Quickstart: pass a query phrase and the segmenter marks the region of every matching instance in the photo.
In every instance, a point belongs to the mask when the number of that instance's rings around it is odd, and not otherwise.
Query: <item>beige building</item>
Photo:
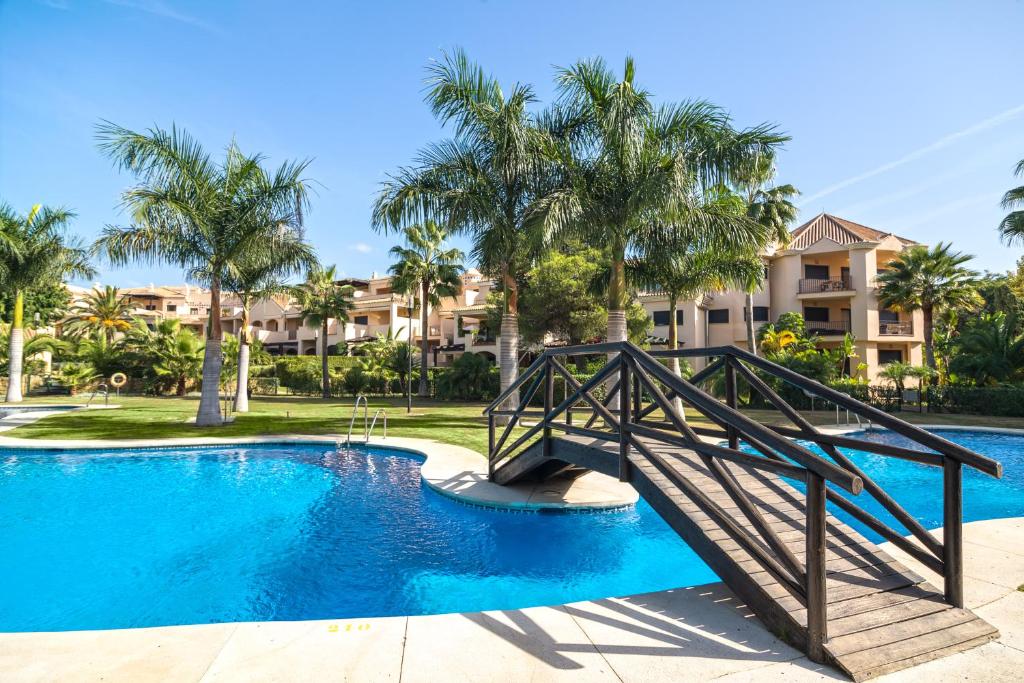
[[[133,308],[130,315],[152,322],[171,318],[179,320],[182,326],[192,329],[200,338],[205,336],[207,319],[211,302],[209,290],[188,285],[156,286],[151,284],[147,287],[122,288],[118,293],[127,297]]]
[[[922,363],[923,319],[920,310],[908,315],[887,310],[878,302],[876,284],[877,274],[903,250],[915,242],[823,213],[793,231],[788,248],[774,251],[765,256],[768,275],[764,287],[754,295],[753,312],[755,328],[777,319],[782,313],[797,312],[803,314],[807,329],[820,337],[822,347],[836,346],[848,332],[855,336],[857,357],[851,363],[854,369],[861,363],[867,364],[866,378],[873,381],[882,365],[898,360],[918,365]],[[688,348],[732,344],[746,348],[745,298],[742,292],[708,293],[700,299],[680,303],[678,311],[680,343]],[[654,336],[668,336],[667,296],[656,294],[641,296],[641,301],[654,320]]]

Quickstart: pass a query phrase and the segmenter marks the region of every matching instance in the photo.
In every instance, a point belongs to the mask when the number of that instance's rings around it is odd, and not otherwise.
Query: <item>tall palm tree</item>
[[[292,292],[300,306],[303,323],[312,327],[319,327],[321,340],[322,398],[331,398],[331,393],[328,360],[328,339],[329,323],[331,319],[336,320],[341,330],[348,319],[353,303],[354,288],[350,285],[339,285],[334,265],[325,268],[317,266],[309,270],[305,282],[293,288]]]
[[[74,216],[71,211],[35,205],[27,215],[21,216],[4,204],[0,209],[0,231],[7,236],[5,243],[14,247],[0,249],[0,281],[5,289],[14,293],[14,303],[9,337],[7,402],[19,402],[23,400],[22,387],[25,333],[24,304],[25,293],[41,283],[61,281],[68,277],[92,277],[93,271],[89,264],[87,251],[74,239],[66,236],[66,227]]]
[[[655,108],[648,92],[636,86],[634,60],[627,58],[623,77],[619,81],[602,59],[583,61],[559,71],[557,82],[564,125],[547,150],[560,168],[564,183],[537,204],[548,233],[554,238],[573,237],[609,248],[612,264],[608,293],[608,341],[626,340],[625,308],[628,297],[625,273],[626,256],[632,251],[648,252],[647,245],[661,243],[678,230],[681,243],[698,235],[717,235],[738,248],[754,248],[763,241],[763,228],[754,221],[737,221],[732,213],[702,199],[706,191],[728,180],[743,161],[753,156],[768,154],[787,139],[768,124],[736,132],[724,109],[702,100]],[[672,221],[674,214],[687,213],[685,221]]]
[[[904,251],[888,264],[888,269],[878,275],[878,297],[882,304],[896,311],[910,312],[921,309],[924,317],[924,338],[927,364],[932,370],[936,369],[934,346],[934,315],[937,310],[956,308],[971,310],[978,308],[983,301],[973,285],[978,273],[962,266],[974,256],[950,251],[952,245],[940,243],[930,249],[923,245],[916,245]]]
[[[297,230],[285,230],[272,252],[258,250],[242,259],[229,270],[225,279],[225,287],[237,297],[241,310],[241,324],[238,332],[235,400],[234,405],[235,412],[249,412],[248,390],[251,340],[250,335],[250,316],[252,304],[260,300],[286,291],[285,278],[301,270],[315,267],[316,260],[313,248],[303,239],[300,226]]]
[[[385,182],[374,209],[374,225],[379,229],[396,228],[428,218],[442,219],[451,231],[470,235],[473,244],[471,256],[483,273],[498,280],[503,298],[498,365],[502,392],[517,378],[519,357],[519,285],[538,253],[538,242],[528,224],[531,204],[545,189],[544,158],[541,152],[542,139],[527,107],[537,101],[531,86],[515,83],[506,93],[495,79],[458,50],[429,67],[427,102],[443,125],[454,125],[454,138],[425,148],[411,167],[403,168]],[[517,396],[511,395],[508,404],[518,403]]]
[[[101,149],[122,168],[134,174],[139,183],[122,194],[122,204],[130,212],[132,223],[129,227],[107,226],[94,247],[114,264],[142,261],[172,263],[184,269],[188,279],[206,285],[211,291],[201,397],[195,424],[200,426],[220,424],[222,419],[218,404],[219,382],[222,359],[221,295],[230,272],[255,254],[271,254],[295,232],[299,213],[307,202],[307,182],[302,176],[309,162],[286,162],[273,171],[265,170],[261,155],[246,156],[232,140],[222,161],[214,161],[198,142],[186,132],[173,127],[168,131],[156,127],[141,134],[107,122],[99,126],[97,135]]]
[[[422,397],[429,396],[427,371],[429,347],[428,332],[428,306],[438,307],[443,298],[456,298],[461,290],[464,254],[456,248],[445,249],[446,231],[431,219],[422,223],[405,228],[406,246],[394,246],[389,253],[397,260],[388,270],[393,276],[394,291],[405,294],[417,294],[419,301],[421,329],[420,377],[418,394]]]
[[[127,296],[121,295],[118,288],[108,285],[101,289],[96,286],[83,300],[84,308],[78,310],[63,328],[72,335],[97,332],[104,335],[108,343],[112,342],[118,332],[127,332],[131,327],[131,305]]]
[[[1011,211],[1000,223],[999,228],[1002,238],[1009,244],[1024,241],[1024,184],[1008,190],[1004,195],[1001,204],[1003,208]],[[1024,177],[1024,158],[1015,166],[1015,175]]]
[[[1015,315],[1001,312],[994,314],[984,314],[960,336],[959,351],[951,363],[951,371],[962,377],[969,377],[979,385],[991,385],[1003,382],[1018,382],[1024,378],[1024,336],[1018,332],[1018,322]]]
[[[800,192],[790,184],[767,187],[775,175],[774,158],[770,155],[758,155],[742,165],[737,180],[737,188],[745,200],[747,216],[766,228],[766,236],[780,247],[785,247],[789,241],[789,226],[797,219],[798,209],[792,201]],[[753,293],[764,284],[765,272],[762,267],[759,274],[741,285],[745,293],[747,349],[752,353],[757,354],[757,346],[755,339],[753,313]]]
[[[688,300],[707,292],[721,291],[743,284],[758,276],[758,272],[764,270],[760,259],[743,253],[732,253],[713,244],[691,244],[681,249],[668,247],[654,250],[640,258],[627,259],[625,268],[627,281],[645,289],[659,291],[667,295],[669,302],[669,325],[668,348],[673,351],[678,348],[678,337],[677,308],[678,302]],[[670,368],[674,374],[681,376],[679,359],[673,356],[670,360]],[[683,416],[682,402],[676,397],[674,404],[679,415]]]

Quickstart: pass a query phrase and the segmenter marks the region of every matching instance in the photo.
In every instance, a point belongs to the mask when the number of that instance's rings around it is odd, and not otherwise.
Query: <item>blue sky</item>
[[[824,211],[924,242],[948,241],[976,256],[976,268],[1011,269],[1023,250],[1000,245],[995,228],[1002,215],[998,199],[1014,182],[1013,165],[1024,156],[1024,90],[1020,89],[1020,28],[1024,23],[1024,3],[1017,1],[955,2],[642,2],[489,0],[485,2],[273,2],[262,0],[0,0],[0,199],[23,211],[36,202],[70,206],[79,213],[74,229],[89,239],[106,223],[124,222],[117,209],[118,194],[130,181],[96,151],[92,128],[101,117],[132,128],[178,123],[217,151],[234,136],[244,150],[264,152],[274,164],[288,158],[314,158],[308,174],[320,183],[307,229],[325,260],[353,277],[386,270],[394,237],[375,234],[369,227],[370,208],[378,185],[390,170],[409,162],[419,147],[444,135],[422,102],[424,66],[444,50],[460,45],[504,83],[530,82],[544,101],[551,96],[553,67],[600,54],[619,70],[625,54],[635,56],[638,80],[661,101],[706,97],[730,110],[739,126],[772,121],[794,137],[779,159],[779,180],[801,188],[802,219]],[[125,286],[182,280],[174,268],[132,267],[115,270],[103,264],[100,280]]]

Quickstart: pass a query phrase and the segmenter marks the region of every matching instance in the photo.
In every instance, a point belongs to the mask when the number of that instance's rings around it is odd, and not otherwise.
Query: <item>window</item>
[[[713,309],[708,311],[708,323],[714,324],[729,323],[729,309]]]
[[[804,264],[804,275],[805,279],[814,279],[825,280],[829,279],[829,269],[827,265],[820,265]]]
[[[191,308],[190,309],[190,314],[197,315],[199,314],[200,310],[198,307],[193,307]]]
[[[665,326],[669,325],[670,319],[669,311],[665,310],[666,311],[654,311],[652,314],[655,327],[656,326]],[[684,316],[682,310],[676,310],[676,320],[677,324],[683,324]]]
[[[804,318],[806,322],[829,322],[829,309],[826,307],[804,307]]]
[[[753,306],[753,322],[767,322],[769,319],[769,307],[763,306]],[[744,306],[744,322],[747,318],[747,310]]]
[[[167,304],[166,309],[169,312],[176,312],[177,306],[174,304]]]
[[[902,354],[902,350],[897,349],[893,350],[886,350],[880,349],[878,352],[878,361],[880,365],[884,365],[895,362],[902,362],[903,358]]]
[[[356,325],[368,325],[368,315],[362,315],[360,316],[355,316],[353,319]]]
[[[887,309],[878,309],[880,323],[899,323],[899,314],[895,311]]]
[[[152,304],[148,304],[145,306],[145,310],[152,311],[158,310],[157,309],[156,305]]]

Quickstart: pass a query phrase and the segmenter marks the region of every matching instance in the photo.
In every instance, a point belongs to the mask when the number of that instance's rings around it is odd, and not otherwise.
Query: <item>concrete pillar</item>
[[[772,283],[770,290],[770,305],[772,321],[776,320],[781,314],[788,312],[802,312],[802,306],[797,298],[799,283],[801,276],[801,257],[799,253],[783,254],[772,260],[770,267],[770,276]]]
[[[878,301],[874,291],[874,283],[877,272],[876,253],[869,244],[862,248],[852,247],[850,251],[850,269],[851,287],[855,292],[851,302],[851,331],[858,340],[873,340],[878,338]]]

